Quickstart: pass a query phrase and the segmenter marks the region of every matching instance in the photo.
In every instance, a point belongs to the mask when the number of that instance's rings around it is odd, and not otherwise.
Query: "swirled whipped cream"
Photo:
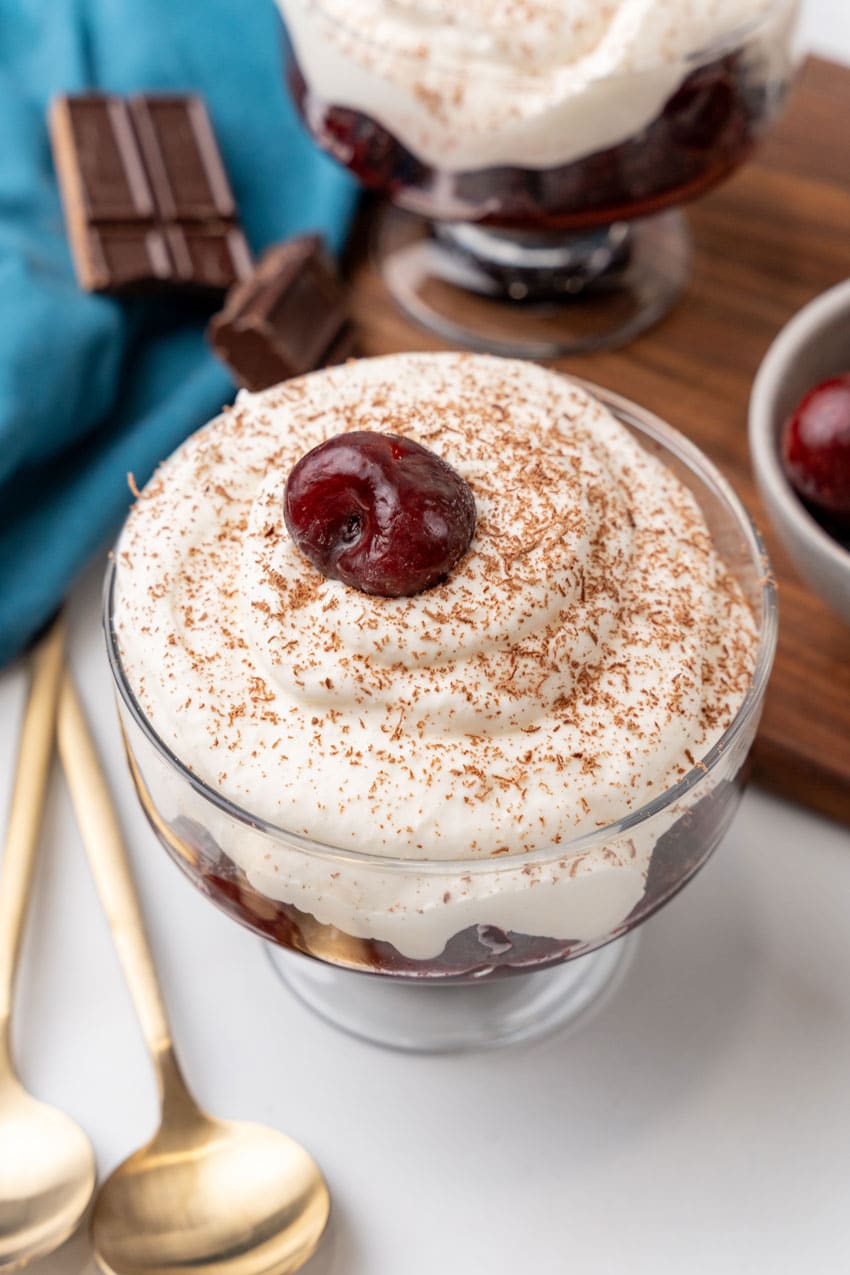
[[[753,52],[778,74],[787,72],[788,47],[795,6],[771,0],[425,0],[278,0],[302,74],[320,101],[360,111],[381,123],[422,161],[446,171],[468,171],[504,164],[538,169],[562,164],[628,140],[653,121],[695,65],[744,41],[751,25],[763,17]]]
[[[431,859],[523,854],[609,823],[673,785],[711,747],[739,707],[751,679],[757,635],[750,610],[720,559],[691,493],[598,402],[571,381],[536,366],[484,356],[414,353],[351,363],[250,395],[190,439],[162,466],[132,510],[117,549],[116,629],[128,681],[159,736],[198,777],[255,816],[322,843],[393,856]],[[365,429],[412,437],[446,459],[472,486],[479,518],[471,547],[445,583],[411,598],[372,597],[322,575],[298,551],[283,525],[282,498],[288,472],[309,448],[338,432]]]

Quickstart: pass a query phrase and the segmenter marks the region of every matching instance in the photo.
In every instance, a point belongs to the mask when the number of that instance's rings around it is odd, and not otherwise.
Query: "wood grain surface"
[[[797,309],[822,290],[850,275],[850,70],[812,58],[803,67],[783,118],[756,157],[726,184],[689,209],[695,249],[693,276],[684,301],[657,327],[622,351],[557,361],[558,366],[611,388],[652,410],[695,440],[729,477],[764,532],[780,584],[780,644],[754,756],[755,779],[786,796],[850,824],[850,631],[798,580],[770,528],[752,485],[746,434],[748,396],[758,365],[775,334]],[[389,298],[362,247],[362,234],[350,262],[359,353],[364,355],[440,347],[437,339],[406,321]]]

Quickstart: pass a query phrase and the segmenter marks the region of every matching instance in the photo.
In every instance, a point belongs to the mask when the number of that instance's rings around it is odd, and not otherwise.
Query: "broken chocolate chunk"
[[[262,256],[252,276],[232,289],[221,312],[212,318],[206,332],[214,351],[233,372],[240,384],[255,391],[346,357],[351,350],[344,293],[333,264],[318,235],[304,235],[272,247]]]

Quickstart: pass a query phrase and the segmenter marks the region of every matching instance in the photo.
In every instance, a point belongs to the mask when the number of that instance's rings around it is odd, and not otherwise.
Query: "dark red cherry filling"
[[[331,437],[301,458],[288,476],[284,496],[284,517],[289,532],[300,551],[324,574],[369,594],[392,597],[414,595],[441,582],[468,548],[477,522],[474,499],[469,485],[440,457],[411,439],[370,431],[356,431]]]
[[[800,495],[814,506],[818,512],[845,525],[850,524],[850,373],[823,381],[809,391],[802,399],[786,423],[782,441],[782,458],[789,480]]]

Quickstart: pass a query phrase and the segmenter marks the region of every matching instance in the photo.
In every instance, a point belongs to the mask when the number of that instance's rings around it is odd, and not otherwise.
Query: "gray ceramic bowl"
[[[850,278],[815,298],[794,316],[776,337],[762,362],[754,383],[749,406],[749,445],[756,481],[771,521],[803,581],[850,625],[850,552],[824,530],[808,511],[786,479],[780,460],[780,440],[783,424],[805,392],[826,378],[850,371]]]

